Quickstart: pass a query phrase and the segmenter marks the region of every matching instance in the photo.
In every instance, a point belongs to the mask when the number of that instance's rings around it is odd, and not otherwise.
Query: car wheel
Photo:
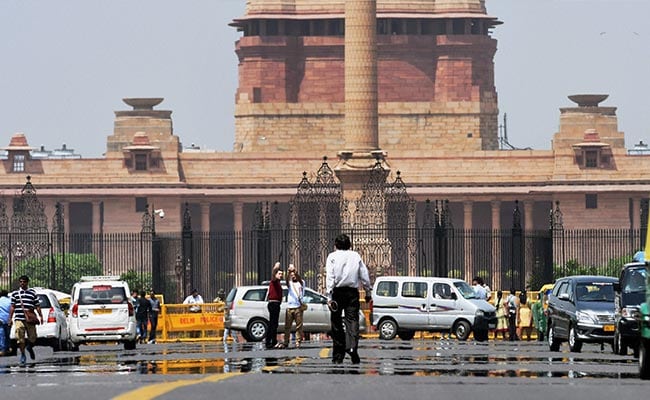
[[[569,337],[568,339],[570,351],[573,352],[577,353],[581,352],[582,347],[582,343],[577,337],[576,330],[575,332],[575,327],[571,326],[569,333]]]
[[[382,320],[378,326],[379,338],[383,340],[390,340],[394,339],[397,333],[397,325],[395,321],[390,319]]]
[[[51,339],[50,340],[50,347],[52,347],[53,351],[54,352],[58,352],[64,349],[64,345],[60,337],[56,337]]]
[[[268,324],[265,320],[257,319],[252,321],[248,324],[247,331],[249,337],[250,337],[251,341],[258,342],[262,341],[265,337],[268,331]]]
[[[648,344],[647,340],[643,339],[640,344],[639,355],[639,370],[640,378],[644,380],[650,380],[650,364],[648,360],[647,349]]]
[[[555,352],[559,351],[561,342],[556,338],[556,334],[555,329],[552,325],[550,327],[547,334],[547,338],[549,346],[550,351]]]
[[[124,344],[124,349],[127,350],[135,350],[137,341],[135,340],[131,341],[125,341]]]
[[[617,328],[614,335],[613,348],[614,353],[620,355],[627,355],[628,349],[626,344],[623,340],[618,329]]]
[[[487,341],[488,339],[488,331],[486,330],[475,330],[474,333],[474,338],[475,340],[480,342]]]
[[[635,358],[639,358],[640,352],[640,346],[638,343],[637,345],[633,347],[633,357]]]
[[[403,330],[405,331],[400,331],[398,332],[398,336],[403,340],[407,341],[412,340],[415,334],[415,331],[409,330]]]
[[[457,321],[452,330],[457,339],[463,341],[467,340],[470,334],[471,330],[470,324],[466,321]]]
[[[77,344],[71,341],[69,341],[68,344],[68,350],[74,352],[78,352],[79,350],[79,344]]]

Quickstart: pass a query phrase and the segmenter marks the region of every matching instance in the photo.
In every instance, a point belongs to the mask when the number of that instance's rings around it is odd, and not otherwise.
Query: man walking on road
[[[331,323],[333,344],[332,357],[332,362],[338,364],[342,363],[346,352],[350,355],[353,364],[360,364],[360,359],[358,352],[359,328],[359,312],[360,308],[359,295],[360,285],[366,290],[366,301],[369,302],[371,298],[371,288],[368,271],[359,254],[351,249],[351,241],[347,235],[341,234],[335,238],[335,251],[328,255],[326,263],[326,289],[331,311]],[[341,315],[345,310],[345,320]],[[345,330],[342,328],[345,323]]]
[[[29,279],[26,275],[19,278],[19,289],[12,293],[11,298],[11,306],[9,314],[9,325],[15,322],[16,337],[20,351],[20,364],[24,365],[26,362],[25,350],[26,348],[32,361],[36,358],[33,348],[37,338],[36,326],[37,322],[29,322],[26,314],[37,312],[39,322],[43,324],[43,318],[38,297],[33,289],[28,288]],[[27,336],[27,342],[26,344],[25,335]]]

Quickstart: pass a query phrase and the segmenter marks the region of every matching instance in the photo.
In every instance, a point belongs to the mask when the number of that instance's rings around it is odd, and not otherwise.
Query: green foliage
[[[620,273],[620,269],[624,264],[632,261],[632,256],[625,256],[623,257],[615,258],[608,261],[607,265],[603,266],[585,265],[581,264],[580,265],[576,259],[571,259],[564,265],[553,264],[553,277],[556,279],[566,276],[577,275],[590,275],[605,276],[618,277]]]
[[[45,287],[69,293],[74,283],[78,282],[81,276],[92,275],[102,275],[102,265],[94,254],[90,253],[86,254],[70,253],[65,255],[65,264],[63,254],[54,254],[51,260],[49,256],[28,258],[17,263],[13,272],[14,277],[18,277],[22,275],[26,275],[30,277],[30,287]],[[55,271],[54,279],[50,274]],[[53,271],[52,265],[56,266]]]
[[[152,273],[146,273],[140,274],[134,270],[130,270],[120,275],[120,280],[126,281],[131,291],[136,291],[140,292],[142,289],[148,293],[152,289]]]

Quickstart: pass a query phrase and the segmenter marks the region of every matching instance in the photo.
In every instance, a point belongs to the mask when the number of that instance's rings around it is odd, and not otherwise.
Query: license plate
[[[93,312],[93,314],[110,314],[112,313],[112,309],[94,309]]]
[[[614,332],[615,330],[615,326],[613,325],[605,325],[603,328],[604,331],[607,332]]]

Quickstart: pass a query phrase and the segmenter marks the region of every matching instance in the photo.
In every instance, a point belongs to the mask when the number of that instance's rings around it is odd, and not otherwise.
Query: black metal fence
[[[325,259],[332,249],[333,237],[340,233],[321,229],[295,231],[288,229],[268,229],[239,232],[197,232],[172,234],[128,233],[124,234],[0,233],[0,288],[15,288],[18,275],[27,274],[32,278],[31,286],[45,286],[68,292],[80,275],[110,274],[126,276],[144,289],[153,288],[165,295],[168,302],[180,301],[191,288],[197,288],[207,301],[222,295],[236,284],[257,284],[270,278],[270,271],[274,262],[279,260],[285,268],[290,263],[296,264],[309,286],[323,289]],[[470,280],[475,276],[483,276],[493,289],[520,289],[530,285],[535,288],[560,276],[583,273],[615,276],[623,263],[631,260],[633,254],[641,248],[644,236],[640,230],[575,230],[547,231],[434,229],[408,229],[348,230],[355,249],[361,253],[373,276],[390,274],[397,275],[447,276]]]

